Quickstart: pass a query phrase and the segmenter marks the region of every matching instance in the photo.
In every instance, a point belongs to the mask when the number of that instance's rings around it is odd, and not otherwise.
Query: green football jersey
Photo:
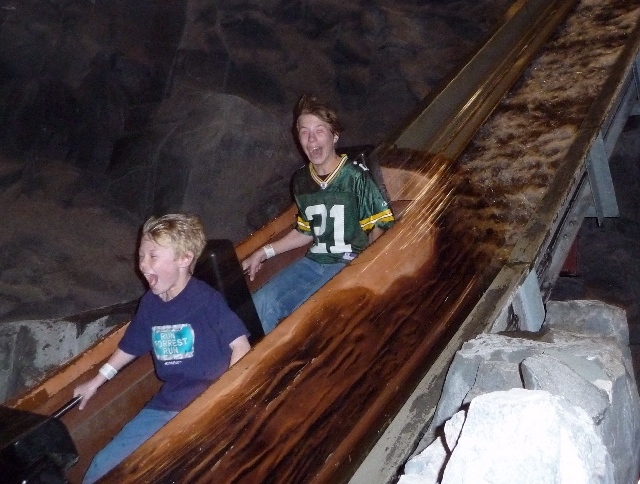
[[[294,174],[292,186],[295,202],[298,208],[297,229],[302,233],[313,236],[313,243],[306,256],[319,263],[333,263],[351,260],[368,245],[368,232],[376,226],[387,230],[394,222],[394,216],[378,187],[365,166],[350,161],[344,154],[337,168],[323,180],[316,174],[311,162]]]

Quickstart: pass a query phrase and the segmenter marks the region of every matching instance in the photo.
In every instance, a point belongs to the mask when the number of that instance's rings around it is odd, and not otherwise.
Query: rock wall
[[[303,162],[291,136],[292,106],[303,92],[314,92],[329,101],[338,111],[347,129],[342,138],[343,146],[377,144],[408,115],[425,95],[474,49],[508,7],[508,0],[403,2],[388,0],[373,3],[362,0],[354,2],[292,0],[262,1],[229,0],[222,2],[175,0],[168,2],[109,0],[53,0],[49,2],[0,0],[0,154],[37,166],[49,159],[70,162],[75,166],[101,176],[113,204],[126,209],[142,220],[150,214],[172,210],[197,210],[215,237],[228,237],[238,242],[289,204],[288,185],[292,171]]]
[[[407,464],[400,483],[459,483],[483,481],[513,483],[559,482],[636,484],[640,467],[640,402],[628,346],[628,330],[624,311],[597,301],[548,302],[545,323],[540,332],[485,334],[465,343],[454,359],[447,375],[441,399],[416,455]]]
[[[87,348],[101,336],[108,332],[130,315],[136,305],[126,304],[104,311],[91,311],[70,318],[32,321],[19,321],[0,324],[0,403],[31,387],[41,380],[44,376]]]
[[[102,174],[110,161],[114,141],[133,127],[145,124],[150,112],[166,95],[176,52],[184,26],[186,0],[176,0],[169,2],[106,0],[91,2],[84,0],[22,1],[0,0],[0,145],[5,155],[20,159],[51,159],[72,161],[78,167]]]
[[[462,2],[444,7],[437,1],[413,5],[402,2],[320,2],[297,1],[259,2],[190,0],[187,5],[185,26],[173,71],[171,96],[161,104],[146,129],[130,134],[118,141],[109,171],[111,190],[129,210],[142,215],[183,209],[197,211],[215,236],[238,241],[270,220],[290,203],[289,187],[290,175],[303,161],[292,136],[292,108],[301,94],[311,91],[329,102],[339,113],[346,130],[339,143],[343,146],[378,144],[450,70],[465,58],[506,8],[507,2]]]

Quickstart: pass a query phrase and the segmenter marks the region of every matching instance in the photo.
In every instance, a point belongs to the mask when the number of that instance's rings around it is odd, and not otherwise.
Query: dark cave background
[[[340,145],[376,145],[409,114],[428,93],[474,50],[509,6],[506,0],[414,1],[227,1],[0,0],[0,204],[4,228],[0,232],[0,322],[65,316],[138,298],[144,288],[134,272],[137,229],[148,215],[187,210],[202,216],[210,238],[229,238],[236,243],[271,219],[290,203],[288,185],[292,171],[304,162],[291,136],[293,104],[306,91],[324,98],[337,110],[346,129]]]

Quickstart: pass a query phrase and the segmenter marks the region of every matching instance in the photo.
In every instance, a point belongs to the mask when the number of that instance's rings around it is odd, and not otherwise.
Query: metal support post
[[[518,326],[520,330],[534,332],[539,331],[544,322],[545,314],[545,310],[536,271],[532,270],[518,290],[513,300],[512,305],[514,313],[518,316]]]
[[[594,203],[595,215],[597,217],[599,225],[602,225],[604,217],[619,217],[619,211],[612,178],[608,161],[608,157],[603,138],[601,132],[597,137],[588,156],[587,165],[588,176]],[[586,216],[594,216],[592,211]]]

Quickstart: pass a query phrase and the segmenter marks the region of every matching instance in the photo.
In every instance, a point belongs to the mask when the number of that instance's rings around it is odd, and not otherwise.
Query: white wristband
[[[99,369],[99,373],[103,375],[107,380],[111,380],[117,373],[118,371],[112,366],[108,363],[106,363]]]
[[[266,244],[266,245],[262,247],[266,255],[266,259],[269,259],[275,256],[276,254],[272,244]]]

